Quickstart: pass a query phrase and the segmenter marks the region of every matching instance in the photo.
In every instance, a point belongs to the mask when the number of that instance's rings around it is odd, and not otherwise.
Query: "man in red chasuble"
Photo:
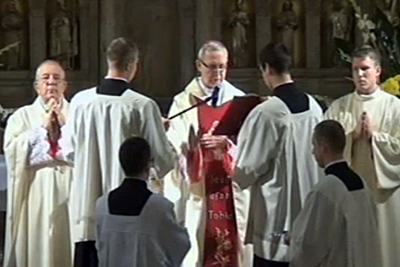
[[[169,117],[213,95],[213,100],[208,103],[191,110],[170,121],[170,128],[167,133],[169,139],[179,153],[179,167],[165,179],[164,190],[165,196],[174,202],[178,220],[188,229],[191,243],[191,248],[183,263],[183,267],[228,267],[251,266],[251,247],[244,247],[243,239],[244,235],[247,215],[248,192],[237,192],[236,185],[231,179],[236,157],[235,152],[236,146],[229,136],[215,135],[214,131],[218,126],[220,120],[234,97],[244,95],[244,93],[225,80],[228,64],[228,52],[225,46],[217,41],[208,41],[200,48],[196,62],[196,67],[200,74],[191,81],[182,92],[175,96],[169,112]]]

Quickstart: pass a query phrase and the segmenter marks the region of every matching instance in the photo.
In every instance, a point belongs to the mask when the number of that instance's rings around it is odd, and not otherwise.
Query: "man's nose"
[[[222,76],[223,72],[223,69],[217,69],[215,73],[216,76],[220,79],[221,79],[223,75]]]
[[[57,79],[56,79],[52,76],[50,76],[47,81],[48,84],[57,84]]]

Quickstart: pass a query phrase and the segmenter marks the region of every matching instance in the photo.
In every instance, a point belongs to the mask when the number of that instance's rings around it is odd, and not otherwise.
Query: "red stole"
[[[192,182],[197,182],[204,179],[205,191],[205,201],[206,209],[204,249],[203,262],[203,267],[238,267],[238,254],[239,248],[238,239],[238,235],[234,205],[232,182],[231,178],[233,171],[234,160],[227,152],[227,150],[212,149],[205,149],[199,145],[193,155],[193,165]],[[198,107],[199,127],[201,133],[211,133],[228,108],[231,102],[220,107],[216,108],[206,105]]]

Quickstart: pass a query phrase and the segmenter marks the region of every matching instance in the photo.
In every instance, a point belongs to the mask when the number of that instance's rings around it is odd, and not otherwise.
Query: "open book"
[[[220,120],[218,125],[215,129],[213,133],[215,135],[219,135],[236,136],[239,132],[240,128],[247,116],[253,108],[259,104],[263,101],[262,97],[254,94],[250,94],[238,97],[234,97],[232,100],[225,103],[221,106],[215,108],[211,106],[205,105],[200,108],[200,112],[207,114],[219,113]]]

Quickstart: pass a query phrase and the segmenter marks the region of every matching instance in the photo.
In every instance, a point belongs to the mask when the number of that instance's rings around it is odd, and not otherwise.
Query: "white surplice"
[[[312,155],[312,135],[314,128],[323,118],[322,111],[318,104],[312,97],[308,96],[309,102],[309,110],[299,113],[292,114],[284,102],[274,95],[252,110],[244,122],[238,137],[238,156],[234,179],[242,189],[251,187],[250,215],[246,236],[246,242],[254,244],[254,253],[259,257],[269,260],[288,262],[288,246],[282,242],[272,243],[270,235],[277,232],[290,231],[294,220],[302,208],[308,193],[319,180],[322,173]]]
[[[191,248],[183,263],[183,267],[188,267],[201,266],[204,247],[205,215],[206,209],[205,204],[204,181],[192,184],[190,182],[185,171],[181,172],[176,170],[168,175],[164,180],[164,196],[174,203],[178,221],[182,222],[188,229],[191,244]],[[198,109],[196,108],[178,117],[171,120],[167,136],[177,151],[181,151],[181,146],[189,145],[190,128],[195,133],[199,131]],[[211,93],[204,86],[199,78],[194,78],[182,92],[175,96],[169,111],[169,117],[193,105],[196,104],[195,97],[199,99],[203,99]],[[243,243],[246,222],[248,211],[249,192],[237,190],[237,186],[233,181],[233,197],[239,235]],[[225,80],[221,85],[217,105],[220,105],[231,100],[236,96],[243,96],[244,93]],[[243,267],[251,265],[252,256],[251,247],[244,248],[246,249],[241,248],[240,256]],[[180,156],[184,166],[184,161]]]
[[[390,267],[397,266],[400,262],[400,158],[400,100],[393,96],[379,89],[371,95],[360,95],[356,92],[347,95],[333,102],[326,114],[326,118],[336,120],[341,123],[345,129],[346,135],[346,146],[345,155],[354,170],[365,179],[374,197],[377,207],[378,223],[383,267]],[[352,133],[361,119],[362,113],[365,111],[370,116],[376,130],[372,137],[371,141],[365,139],[353,140]]]
[[[157,173],[158,177],[162,177],[173,168],[173,150],[167,139],[161,119],[161,114],[157,105],[153,100],[130,89],[125,90],[121,96],[113,96],[96,93],[96,88],[92,88],[76,94],[71,102],[70,115],[65,130],[64,152],[68,155],[73,155],[75,168],[74,169],[74,179],[72,184],[71,207],[73,218],[73,241],[77,242],[89,240],[95,240],[94,227],[94,219],[95,203],[98,197],[109,192],[119,186],[123,180],[124,176],[119,160],[118,154],[120,146],[128,137],[139,136],[147,140],[151,148],[154,161],[154,167]]]
[[[372,198],[369,193],[367,188],[351,191],[346,186],[339,178],[333,175],[326,175],[321,182],[316,185],[307,197],[304,208],[297,217],[293,225],[290,248],[291,262],[290,266],[297,267],[356,267],[379,266],[379,254],[377,254],[378,245],[376,212]]]
[[[99,267],[125,266],[134,267],[179,267],[190,246],[188,234],[186,229],[177,223],[173,208],[173,204],[162,196],[157,194],[152,194],[146,202],[146,203],[138,216],[114,215],[109,212],[108,194],[101,197],[97,202],[96,209],[97,213],[96,232],[96,247],[98,251],[99,261]]]
[[[42,127],[46,113],[46,108],[39,96],[33,104],[20,108],[9,118],[5,134],[4,148],[8,170],[8,192],[6,238],[6,246],[4,266],[9,267],[29,267],[33,266],[48,267],[71,267],[71,262],[70,219],[68,207],[70,188],[72,177],[72,168],[65,161],[52,159],[48,154],[41,154],[36,151],[48,150],[50,146],[42,146],[43,142],[33,139],[37,132],[46,131]],[[61,112],[67,117],[69,103],[64,100]],[[36,146],[41,146],[38,150]]]

